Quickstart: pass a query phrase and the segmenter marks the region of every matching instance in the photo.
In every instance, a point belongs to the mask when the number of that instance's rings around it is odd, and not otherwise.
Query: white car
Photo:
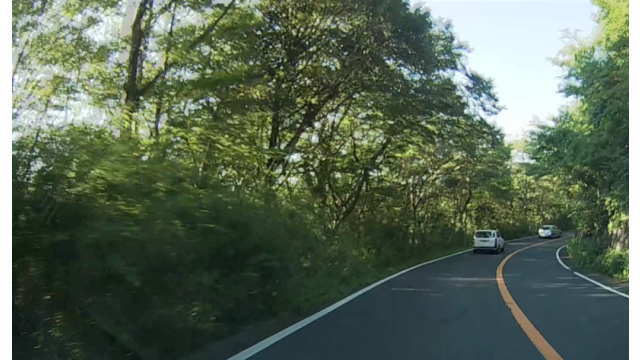
[[[562,234],[561,230],[556,226],[554,225],[544,225],[539,228],[538,233],[539,238],[549,238],[560,237]]]
[[[494,229],[489,230],[477,230],[474,235],[474,239],[473,252],[476,253],[481,250],[489,250],[496,253],[504,251],[505,242],[499,231]]]

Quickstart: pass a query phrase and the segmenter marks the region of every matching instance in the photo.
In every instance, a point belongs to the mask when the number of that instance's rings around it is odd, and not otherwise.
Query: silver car
[[[538,237],[542,239],[543,238],[554,238],[562,236],[562,232],[557,226],[553,225],[544,225],[539,228],[538,233]]]

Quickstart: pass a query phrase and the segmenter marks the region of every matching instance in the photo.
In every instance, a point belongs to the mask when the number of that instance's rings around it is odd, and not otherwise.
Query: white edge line
[[[590,282],[603,288],[604,289],[624,297],[628,299],[629,297],[628,295],[618,291],[612,288],[602,284],[580,273],[573,271],[574,274]]]
[[[603,284],[588,277],[578,272],[572,270],[559,258],[559,253],[561,249],[568,245],[563,245],[557,249],[556,253],[556,257],[561,266],[570,271],[575,275],[600,287],[606,290],[616,294],[624,297],[628,299],[629,297],[628,295],[623,293]]]
[[[387,281],[404,274],[419,267],[462,254],[471,251],[472,248],[464,250],[422,263],[416,265],[401,271],[388,277],[378,281],[350,295],[339,301],[312,315],[288,327],[242,351],[228,358],[227,360],[243,360],[252,356],[270,346],[285,337],[291,334],[345,304],[375,287]],[[529,236],[521,238],[509,240],[504,242],[529,239],[536,236]]]
[[[563,267],[567,270],[571,271],[571,270],[561,259],[559,255],[560,250],[565,247],[566,247],[566,245],[562,245],[564,246],[559,247],[556,252],[556,256],[557,260],[560,264]]]

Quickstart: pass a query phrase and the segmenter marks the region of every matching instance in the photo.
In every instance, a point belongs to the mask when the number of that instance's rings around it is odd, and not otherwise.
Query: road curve
[[[505,253],[498,255],[465,253],[417,268],[383,283],[249,357],[253,360],[314,359],[520,359],[545,359],[513,315],[500,292],[496,278],[496,269],[513,252],[523,248],[502,265],[502,274],[506,288],[527,319],[562,359],[628,359],[628,300],[583,280],[564,269],[556,260],[555,250],[566,242],[564,238],[526,249],[524,247],[540,242],[537,238],[508,242]],[[248,358],[234,355],[233,359]]]

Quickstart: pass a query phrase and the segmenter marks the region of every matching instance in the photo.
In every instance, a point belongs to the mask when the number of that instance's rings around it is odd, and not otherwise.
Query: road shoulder
[[[603,274],[583,269],[577,266],[572,260],[569,256],[568,252],[566,247],[562,247],[558,253],[559,257],[565,265],[569,267],[571,271],[575,271],[580,273],[587,277],[611,288],[615,290],[623,293],[629,295],[629,285],[628,281],[622,281]]]

